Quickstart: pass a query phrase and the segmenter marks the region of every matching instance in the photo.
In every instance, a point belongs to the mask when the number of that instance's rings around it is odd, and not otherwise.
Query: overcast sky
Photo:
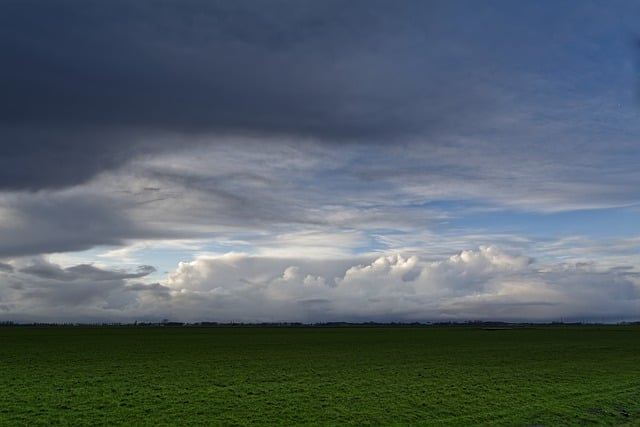
[[[0,320],[23,321],[305,321],[440,321],[444,320],[599,321],[640,320],[640,3],[633,1],[398,1],[352,0],[182,1],[2,0],[0,10]]]

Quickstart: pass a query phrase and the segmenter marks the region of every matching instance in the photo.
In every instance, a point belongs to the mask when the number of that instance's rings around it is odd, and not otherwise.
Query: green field
[[[631,326],[529,327],[492,331],[469,327],[381,328],[0,328],[0,425],[314,425],[625,425],[640,425],[640,328]]]

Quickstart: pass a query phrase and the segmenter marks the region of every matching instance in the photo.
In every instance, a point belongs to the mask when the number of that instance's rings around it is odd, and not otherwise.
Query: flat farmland
[[[636,326],[549,326],[495,330],[470,327],[382,328],[145,328],[125,327],[103,328],[0,328],[0,425],[359,425],[524,425],[640,425],[640,328]]]

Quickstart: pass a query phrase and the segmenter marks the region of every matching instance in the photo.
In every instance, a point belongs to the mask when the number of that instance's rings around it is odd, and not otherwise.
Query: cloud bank
[[[496,247],[482,247],[476,250],[465,251],[437,261],[427,261],[417,256],[387,255],[354,265],[354,260],[310,260],[258,257],[235,253],[218,256],[202,256],[192,262],[182,263],[160,283],[144,284],[138,280],[152,272],[152,267],[142,266],[136,272],[113,271],[87,265],[79,265],[65,269],[41,259],[3,269],[0,275],[3,284],[0,296],[0,318],[36,318],[42,320],[90,321],[107,318],[123,321],[146,320],[157,321],[165,317],[181,321],[255,322],[392,321],[462,321],[469,320],[540,321],[557,320],[592,321],[615,321],[635,319],[640,307],[640,275],[624,269],[604,269],[592,264],[544,264],[524,255],[505,252]]]

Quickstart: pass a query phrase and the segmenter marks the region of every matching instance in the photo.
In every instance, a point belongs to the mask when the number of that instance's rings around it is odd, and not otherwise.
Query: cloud
[[[287,1],[275,3],[187,1],[180,5],[114,2],[107,6],[91,2],[73,2],[61,7],[40,6],[35,14],[28,3],[10,2],[3,4],[3,29],[15,37],[3,44],[12,60],[2,73],[10,83],[3,115],[17,123],[34,121],[73,125],[78,123],[107,127],[131,127],[200,130],[279,132],[338,136],[382,134],[420,126],[407,103],[433,115],[443,108],[425,98],[449,100],[447,107],[465,109],[473,98],[467,81],[455,79],[461,71],[449,68],[450,79],[438,64],[449,55],[425,43],[443,44],[428,27],[437,25],[436,7],[409,1],[401,7],[390,8],[383,2],[324,3]],[[470,92],[461,103],[450,95],[466,89]],[[418,43],[412,50],[406,43]],[[384,114],[386,121],[375,120]]]
[[[139,266],[136,272],[132,273],[121,271],[116,271],[104,270],[89,264],[81,264],[70,267],[64,269],[41,258],[35,258],[31,264],[20,269],[19,272],[35,276],[42,279],[49,279],[59,281],[70,282],[78,280],[88,280],[96,282],[141,278],[155,272],[155,268],[147,265]]]
[[[547,320],[560,317],[571,318],[621,315],[634,316],[638,301],[638,280],[635,274],[609,270],[586,269],[582,266],[566,266],[548,271],[528,257],[506,253],[494,247],[485,247],[475,251],[464,251],[445,260],[428,263],[415,256],[406,258],[398,255],[381,257],[368,264],[356,265],[345,270],[343,274],[334,277],[308,273],[299,268],[285,269],[278,278],[262,285],[266,287],[264,304],[274,304],[271,294],[287,298],[287,308],[300,316],[315,316],[333,319],[384,319],[425,320],[454,318],[459,319],[512,319]],[[300,310],[297,305],[306,301],[315,301],[313,308]]]
[[[459,137],[473,135],[480,140],[465,148],[488,146],[496,153],[520,151],[526,158],[540,147],[564,158],[575,154],[574,145],[561,149],[555,138],[581,130],[585,138],[601,134],[609,144],[623,133],[612,128],[585,129],[585,124],[606,120],[628,128],[630,116],[611,109],[620,102],[605,97],[620,94],[618,85],[613,93],[604,82],[633,80],[633,70],[622,62],[603,69],[612,52],[623,59],[623,40],[635,14],[632,6],[617,9],[554,4],[552,14],[541,4],[514,7],[508,3],[451,5],[445,2],[403,2],[392,7],[380,1],[328,2],[297,1],[267,2],[208,2],[193,0],[173,3],[72,1],[59,6],[36,2],[3,1],[0,7],[0,46],[6,57],[0,75],[3,96],[0,102],[0,189],[32,190],[70,187],[146,155],[170,152],[202,143],[201,135],[212,136],[206,144],[220,145],[221,135],[252,136],[268,140],[313,138],[336,147],[348,141],[375,147],[399,145],[418,137],[423,145],[445,147]],[[575,74],[585,82],[579,97],[563,96],[568,91],[575,95]],[[601,32],[615,29],[615,38],[604,45]],[[549,70],[540,63],[555,64]]]
[[[64,268],[47,260],[45,257],[13,260],[13,269],[0,271],[0,304],[5,307],[4,314],[9,314],[13,320],[32,321],[46,320],[53,321],[109,321],[113,318],[129,318],[134,314],[144,317],[144,309],[139,308],[143,301],[162,300],[166,299],[169,289],[157,283],[143,283],[139,281],[156,270],[150,266],[141,266],[134,272],[104,269],[92,265],[82,264]]]
[[[134,223],[127,213],[122,201],[104,194],[99,195],[83,189],[57,193],[17,194],[0,194],[3,204],[0,214],[3,220],[0,224],[0,233],[3,237],[0,243],[0,255],[6,257],[55,252],[74,251],[88,249],[98,244],[119,244],[128,238],[153,234],[142,225]]]
[[[123,321],[169,318],[184,321],[260,322],[265,321],[435,321],[458,320],[552,321],[556,320],[613,321],[636,319],[640,305],[640,274],[629,268],[602,268],[597,263],[551,264],[539,262],[528,256],[504,251],[496,247],[482,247],[476,250],[467,250],[438,261],[428,261],[420,257],[391,254],[368,260],[358,259],[271,258],[234,253],[218,256],[202,256],[189,263],[183,263],[161,283],[143,283],[143,278],[154,270],[145,265],[135,272],[114,271],[86,265],[77,265],[64,268],[42,259],[21,262],[26,265],[15,265],[13,270],[0,273],[0,301],[8,308],[3,315],[23,319],[80,320],[113,319]]]
[[[113,2],[106,6],[97,2],[71,2],[56,6],[8,1],[0,5],[1,46],[8,58],[0,74],[4,96],[0,104],[0,134],[6,143],[0,146],[0,186],[5,189],[61,188],[83,182],[102,171],[112,169],[134,157],[167,149],[162,134],[241,134],[314,136],[324,140],[375,139],[414,131],[439,125],[455,108],[458,115],[473,110],[473,88],[465,80],[441,79],[447,75],[429,62],[438,62],[438,56],[423,50],[419,55],[403,46],[415,36],[422,39],[422,24],[411,17],[417,12],[432,22],[425,4],[407,3],[401,9],[374,2],[343,4],[336,2],[271,2],[267,4],[188,1],[179,5],[142,3]],[[434,72],[441,77],[438,81],[424,75]],[[185,137],[183,144],[193,145],[193,140]],[[465,93],[463,100],[451,95]],[[62,167],[62,163],[76,165],[72,168]]]
[[[339,150],[306,142],[271,141],[264,146],[259,139],[238,139],[229,137],[222,146],[185,149],[178,153],[150,154],[115,172],[103,173],[84,185],[52,191],[0,193],[0,258],[84,250],[105,245],[119,246],[148,241],[242,242],[230,249],[268,256],[288,257],[293,255],[333,257],[388,250],[425,252],[438,245],[440,254],[480,245],[503,244],[505,239],[528,239],[528,230],[520,226],[525,221],[532,224],[547,220],[549,213],[592,207],[609,208],[635,201],[637,190],[635,172],[621,173],[613,177],[594,175],[600,182],[592,187],[578,183],[558,183],[557,175],[568,169],[561,164],[538,171],[533,169],[504,179],[493,179],[492,175],[509,171],[486,173],[485,162],[493,168],[495,161],[479,154],[474,165],[456,166],[455,161],[466,162],[462,147],[432,151],[419,145],[407,144],[403,149],[388,147],[372,152],[361,147],[344,147]],[[606,217],[604,212],[601,217],[583,218],[584,227],[576,232],[586,234],[591,228],[588,224]],[[490,230],[467,221],[482,214]],[[566,228],[557,232],[570,233],[573,219],[565,217]],[[561,256],[563,250],[576,251],[566,246],[562,249],[548,249]],[[633,226],[628,214],[625,221]]]
[[[404,2],[392,7],[386,2],[371,1],[183,2],[68,1],[63,4],[11,0],[0,2],[0,48],[7,58],[0,72],[0,272],[4,281],[3,308],[10,299],[28,314],[39,300],[45,314],[68,301],[77,316],[148,316],[270,320],[277,313],[290,319],[500,317],[550,318],[565,313],[632,313],[638,259],[635,210],[640,199],[637,137],[640,127],[630,89],[635,76],[626,36],[637,28],[638,6],[625,3],[612,8],[595,4]],[[246,255],[202,256],[181,266],[162,284],[147,283],[151,269],[136,272],[97,268],[83,251],[75,262],[58,265],[38,255],[92,250],[132,264],[154,264],[162,257],[162,271],[195,254],[237,251]],[[74,302],[86,302],[84,315]],[[186,249],[168,255],[176,244]],[[626,305],[612,295],[628,296]],[[588,210],[602,214],[576,216]],[[35,261],[20,265],[23,256]]]
[[[212,319],[256,321],[283,320],[312,321],[341,320],[470,320],[477,319],[546,321],[563,319],[594,320],[620,320],[614,316],[634,318],[640,300],[639,283],[637,273],[617,270],[598,270],[595,266],[565,265],[546,266],[527,256],[507,253],[495,247],[484,247],[474,251],[464,251],[445,260],[427,262],[415,256],[388,255],[340,270],[338,274],[325,274],[317,263],[315,271],[293,260],[286,262],[230,254],[219,258],[202,258],[188,264],[184,263],[171,275],[165,284],[173,290],[173,295],[193,313]]]

